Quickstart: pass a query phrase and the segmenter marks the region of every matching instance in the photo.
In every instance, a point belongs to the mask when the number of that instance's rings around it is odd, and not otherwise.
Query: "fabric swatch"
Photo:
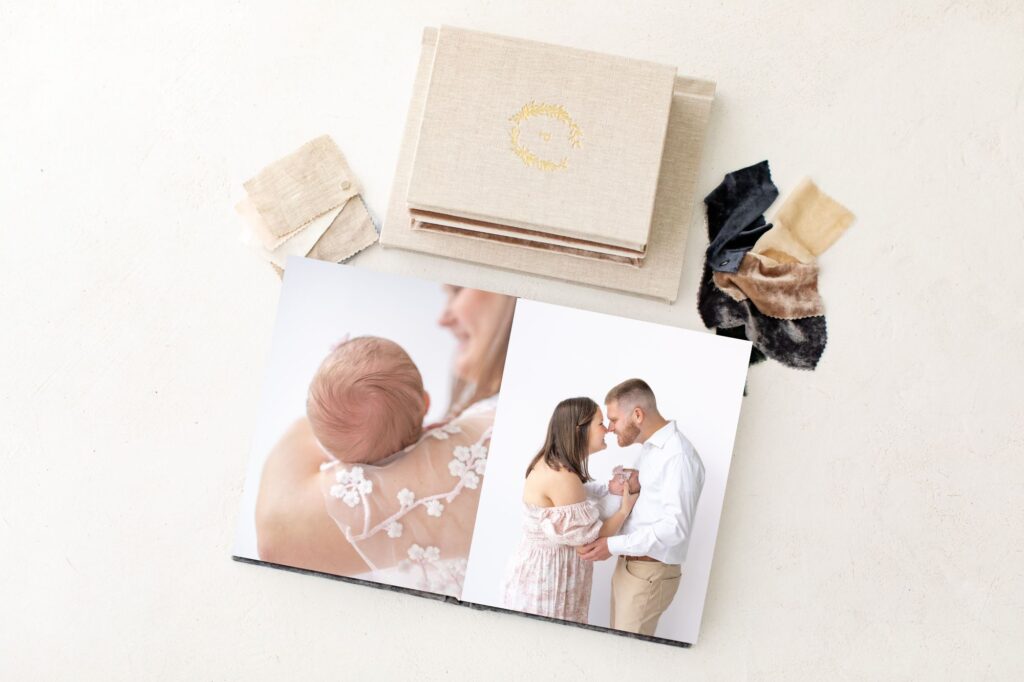
[[[705,202],[709,233],[715,233],[707,249],[707,260],[713,270],[723,272],[736,272],[744,256],[772,226],[767,224],[762,215],[778,196],[778,191],[771,178],[768,160],[727,174],[719,185],[705,197]]]
[[[752,251],[770,257],[779,262],[795,261],[810,263],[827,250],[846,230],[853,223],[854,215],[849,210],[821,191],[815,183],[808,178],[804,178],[786,198],[782,205],[773,217],[774,227],[758,240]]]
[[[748,299],[736,301],[714,284],[711,268],[706,262],[698,294],[698,311],[705,326],[719,330],[734,330],[728,336],[750,339],[756,349],[767,357],[792,368],[812,370],[816,367],[824,351],[827,341],[827,329],[825,316],[816,316],[790,320],[771,317],[763,313]],[[752,353],[752,363],[758,361]]]
[[[256,234],[265,248],[271,252],[302,228],[324,213],[341,206],[352,197],[361,192],[341,152],[330,137],[325,135],[306,143],[296,151],[273,163],[244,184],[249,199],[262,219]]]
[[[378,234],[361,196],[354,200],[347,201],[335,219],[309,252],[308,257],[319,260],[334,262],[343,262],[377,241]]]
[[[271,251],[266,248],[262,239],[249,240],[250,246],[263,258],[279,268],[284,268],[288,256],[306,256],[335,220],[342,209],[333,209],[314,219],[304,227],[289,234],[287,238]],[[236,206],[236,210],[249,228],[251,234],[255,236],[266,234],[267,230],[265,222],[250,200],[246,197]]]
[[[798,262],[780,263],[762,254],[746,253],[736,273],[713,272],[713,284],[736,301],[749,300],[762,313],[768,316],[781,319],[794,319],[824,315],[824,304],[818,291],[818,267],[816,263],[804,263]]]

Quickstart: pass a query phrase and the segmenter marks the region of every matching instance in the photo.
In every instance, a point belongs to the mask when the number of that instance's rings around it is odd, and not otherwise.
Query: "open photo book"
[[[307,571],[481,608],[493,609],[681,646],[697,641],[750,354],[749,342],[642,321],[511,297],[504,294],[294,257],[288,261],[252,445],[233,554],[236,559]]]

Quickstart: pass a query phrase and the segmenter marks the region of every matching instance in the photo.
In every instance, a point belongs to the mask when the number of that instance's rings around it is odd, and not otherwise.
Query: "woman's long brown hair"
[[[542,448],[530,463],[526,471],[527,477],[542,457],[547,466],[556,471],[565,468],[578,476],[583,483],[593,480],[590,476],[587,466],[589,451],[589,426],[597,414],[599,407],[592,399],[585,397],[564,399],[556,407],[549,422],[546,439]]]

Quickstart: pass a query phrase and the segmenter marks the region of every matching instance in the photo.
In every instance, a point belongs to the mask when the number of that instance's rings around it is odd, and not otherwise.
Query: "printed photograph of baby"
[[[516,302],[514,297],[305,259],[291,259],[285,274],[233,554],[237,557],[457,597],[461,594]]]
[[[697,640],[750,353],[749,342],[535,302],[518,302],[491,445],[487,480],[480,504],[462,601],[685,645]]]

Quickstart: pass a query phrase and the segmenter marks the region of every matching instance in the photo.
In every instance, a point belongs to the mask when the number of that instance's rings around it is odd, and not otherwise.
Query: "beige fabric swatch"
[[[324,135],[304,144],[296,151],[273,163],[244,184],[252,205],[262,219],[257,236],[268,251],[273,251],[307,224],[332,209],[339,207],[361,191],[341,152],[329,136]]]
[[[342,209],[333,209],[314,219],[304,227],[292,233],[273,250],[268,250],[260,239],[249,239],[248,243],[261,257],[279,268],[284,268],[288,256],[306,256],[338,216]],[[261,216],[247,197],[236,206],[236,210],[245,222],[253,236],[267,233],[267,228]],[[354,199],[350,199],[345,203],[350,203]]]
[[[378,234],[360,195],[346,202],[334,220],[308,253],[310,258],[338,263],[344,261],[377,241]]]
[[[791,192],[771,220],[774,226],[760,238],[752,249],[753,253],[766,255],[779,262],[812,262],[835,242],[853,222],[854,216],[849,210],[821,191],[813,181],[806,177]]]
[[[621,264],[582,258],[557,252],[481,239],[470,239],[413,228],[407,201],[407,190],[438,30],[428,27],[423,34],[421,55],[389,204],[381,236],[382,245],[463,260],[485,265],[561,279],[566,281],[647,296],[673,302],[678,294],[688,231],[693,218],[696,179],[709,115],[716,85],[708,81],[676,77],[654,207],[654,212],[646,256],[641,267],[625,267]]]
[[[762,314],[781,319],[796,319],[824,315],[824,304],[817,287],[819,269],[816,263],[787,262],[781,263],[764,255],[748,252],[744,256],[737,273],[715,272],[713,278],[716,286],[736,301],[749,299]]]

